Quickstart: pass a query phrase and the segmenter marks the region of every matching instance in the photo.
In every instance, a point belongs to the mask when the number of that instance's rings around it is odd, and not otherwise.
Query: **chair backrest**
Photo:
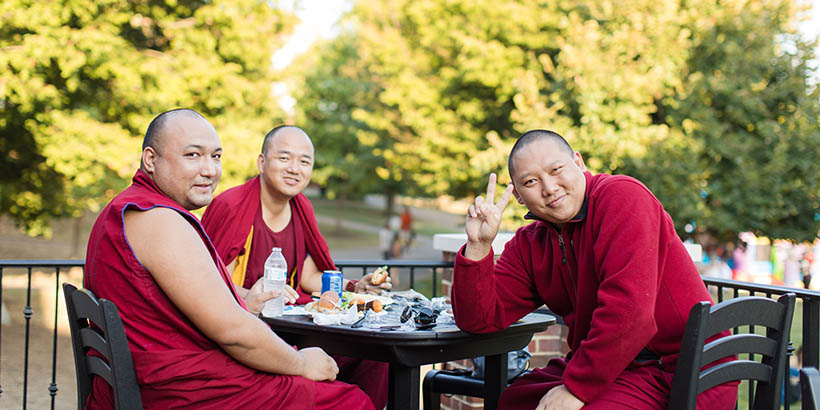
[[[801,383],[802,405],[804,410],[820,410],[820,373],[816,367],[807,367],[800,370],[800,385]]]
[[[750,408],[755,410],[776,409],[780,407],[786,359],[786,354],[795,300],[793,292],[781,296],[777,301],[767,298],[754,296],[734,298],[713,306],[708,302],[700,302],[691,309],[682,340],[671,390],[669,410],[694,410],[698,394],[710,388],[730,381],[743,380],[756,381],[755,398]],[[717,339],[706,344],[706,340],[720,332],[743,326],[766,326],[766,336],[753,333],[740,333]],[[702,367],[732,356],[736,357],[705,369]],[[748,357],[738,355],[750,353]]]
[[[78,408],[82,410],[92,389],[93,375],[98,375],[111,386],[113,391],[115,408],[119,410],[142,409],[142,402],[127,338],[116,305],[107,299],[97,299],[93,293],[85,288],[80,290],[68,283],[64,283],[63,287],[69,320],[75,363],[78,397]],[[97,353],[88,354],[91,348]]]

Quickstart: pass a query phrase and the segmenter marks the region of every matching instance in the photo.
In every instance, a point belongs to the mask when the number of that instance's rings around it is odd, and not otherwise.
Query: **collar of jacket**
[[[579,211],[569,222],[580,222],[584,220],[586,216],[587,212],[588,204],[588,199],[586,196]],[[540,221],[553,227],[556,231],[560,231],[556,225],[540,218],[531,212],[528,212],[523,219]]]

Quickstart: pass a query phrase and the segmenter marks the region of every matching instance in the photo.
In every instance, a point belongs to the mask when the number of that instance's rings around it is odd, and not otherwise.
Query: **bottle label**
[[[265,269],[265,278],[269,280],[286,280],[286,270],[279,268],[270,268],[270,267]]]

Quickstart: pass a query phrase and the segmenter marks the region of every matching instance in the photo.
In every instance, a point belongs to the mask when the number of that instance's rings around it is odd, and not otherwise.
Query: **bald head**
[[[196,209],[209,204],[222,173],[221,166],[222,147],[214,127],[203,117],[191,109],[177,109],[160,114],[152,121],[147,130],[141,157],[141,170],[153,179],[160,191],[187,210]]]
[[[178,108],[161,113],[152,120],[147,129],[144,138],[142,148],[150,147],[157,151],[159,145],[161,145],[163,137],[168,132],[168,126],[175,123],[175,120],[184,119],[196,119],[208,122],[201,114],[193,110],[185,108]]]
[[[297,126],[291,125],[281,125],[274,128],[267,133],[263,141],[262,150],[262,155],[266,155],[268,150],[272,144],[272,141],[278,136],[286,132],[286,130],[288,134],[301,134],[312,146],[312,142],[309,137],[304,130]]]
[[[575,153],[567,141],[560,135],[552,131],[540,129],[534,129],[526,132],[518,138],[511,151],[508,158],[508,168],[511,179],[514,175],[514,157],[517,152],[527,146],[536,141],[547,140],[555,142],[559,149],[571,156]]]

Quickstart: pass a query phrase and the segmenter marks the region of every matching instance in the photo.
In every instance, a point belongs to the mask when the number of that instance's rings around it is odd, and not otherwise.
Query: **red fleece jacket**
[[[644,347],[660,356],[665,370],[673,371],[689,310],[697,302],[711,299],[689,255],[675,231],[673,222],[660,203],[643,184],[631,177],[600,174],[594,176],[587,172],[585,176],[587,184],[584,209],[559,232],[549,223],[538,221],[519,229],[507,244],[498,262],[494,264],[492,254],[477,262],[463,257],[463,250],[456,256],[452,297],[453,309],[457,325],[467,331],[481,333],[503,329],[543,304],[562,317],[569,328],[568,343],[573,354],[563,377],[565,386],[582,401],[588,402],[597,397],[626,367],[637,365],[632,361]]]

